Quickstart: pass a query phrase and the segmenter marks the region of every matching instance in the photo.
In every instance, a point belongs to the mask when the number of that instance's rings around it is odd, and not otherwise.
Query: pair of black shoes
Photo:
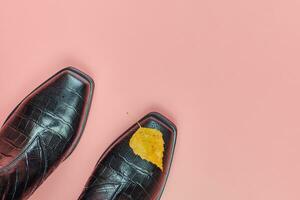
[[[93,80],[87,75],[74,68],[65,68],[43,83],[25,98],[11,113],[0,130],[0,200],[27,199],[58,165],[70,155],[78,143],[83,132],[91,105],[94,86]],[[158,113],[150,113],[130,128],[115,141],[100,158],[95,169],[79,199],[84,200],[155,200],[160,199],[169,172],[174,150],[176,138],[176,128],[174,124]]]

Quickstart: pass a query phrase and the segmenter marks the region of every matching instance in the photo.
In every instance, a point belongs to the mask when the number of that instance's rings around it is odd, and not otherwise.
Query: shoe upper
[[[91,102],[93,87],[93,82],[88,76],[73,68],[65,68],[46,81],[25,98],[14,110],[6,120],[0,131],[0,198],[5,200],[12,199],[27,199],[35,190],[59,164],[62,161],[72,152],[78,142],[85,125]]]
[[[164,188],[171,164],[176,138],[176,128],[174,124],[158,113],[150,113],[129,129],[112,144],[102,156],[99,161],[83,192],[79,198],[81,200],[154,200],[159,199]],[[141,127],[146,128],[150,128],[150,130],[158,130],[162,135],[164,152],[163,153],[163,169],[161,169],[156,165],[136,153],[130,144],[133,136]]]

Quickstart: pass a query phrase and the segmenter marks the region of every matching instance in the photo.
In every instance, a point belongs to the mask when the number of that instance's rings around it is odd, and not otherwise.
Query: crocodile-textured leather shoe
[[[0,131],[0,199],[4,200],[27,199],[61,162],[69,156],[76,146],[79,140],[85,126],[91,103],[94,85],[92,79],[78,70],[73,68],[65,68],[53,76],[37,88],[24,99],[13,111],[9,116],[3,125]]]
[[[112,144],[101,157],[83,192],[79,198],[81,200],[157,200],[161,197],[169,172],[172,160],[176,138],[176,128],[174,124],[158,113],[150,113],[129,129]]]

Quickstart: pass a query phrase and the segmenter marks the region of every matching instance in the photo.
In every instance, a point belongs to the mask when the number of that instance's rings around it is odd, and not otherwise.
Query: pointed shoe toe
[[[136,124],[131,127],[114,142],[106,151],[99,160],[95,169],[79,199],[82,200],[115,200],[119,199],[126,200],[158,200],[161,196],[166,183],[169,172],[175,147],[177,131],[175,125],[159,113],[150,113],[143,118]]]
[[[21,102],[11,113],[3,125],[0,131],[0,198],[4,200],[19,199],[27,199],[61,162],[70,155],[78,143],[86,122],[92,99],[94,83],[90,77],[77,69],[69,67],[62,70],[47,80],[21,101]]]

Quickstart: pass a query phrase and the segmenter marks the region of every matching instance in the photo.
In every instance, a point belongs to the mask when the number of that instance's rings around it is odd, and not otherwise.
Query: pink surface
[[[115,138],[145,114],[150,111],[158,111],[170,117],[178,126],[178,141],[173,168],[162,200],[203,200],[300,200],[300,144],[300,102],[300,56],[300,2],[296,0],[254,0],[250,1],[222,0],[128,1],[111,1],[93,0],[89,1],[69,0],[60,1],[56,0],[8,1],[0,0],[0,118],[2,122],[17,103],[28,93],[46,79],[64,66],[72,65],[90,74],[96,82],[96,90],[89,120],[80,144],[70,158],[60,166],[34,194],[30,200],[72,200],[77,199],[98,158]]]

